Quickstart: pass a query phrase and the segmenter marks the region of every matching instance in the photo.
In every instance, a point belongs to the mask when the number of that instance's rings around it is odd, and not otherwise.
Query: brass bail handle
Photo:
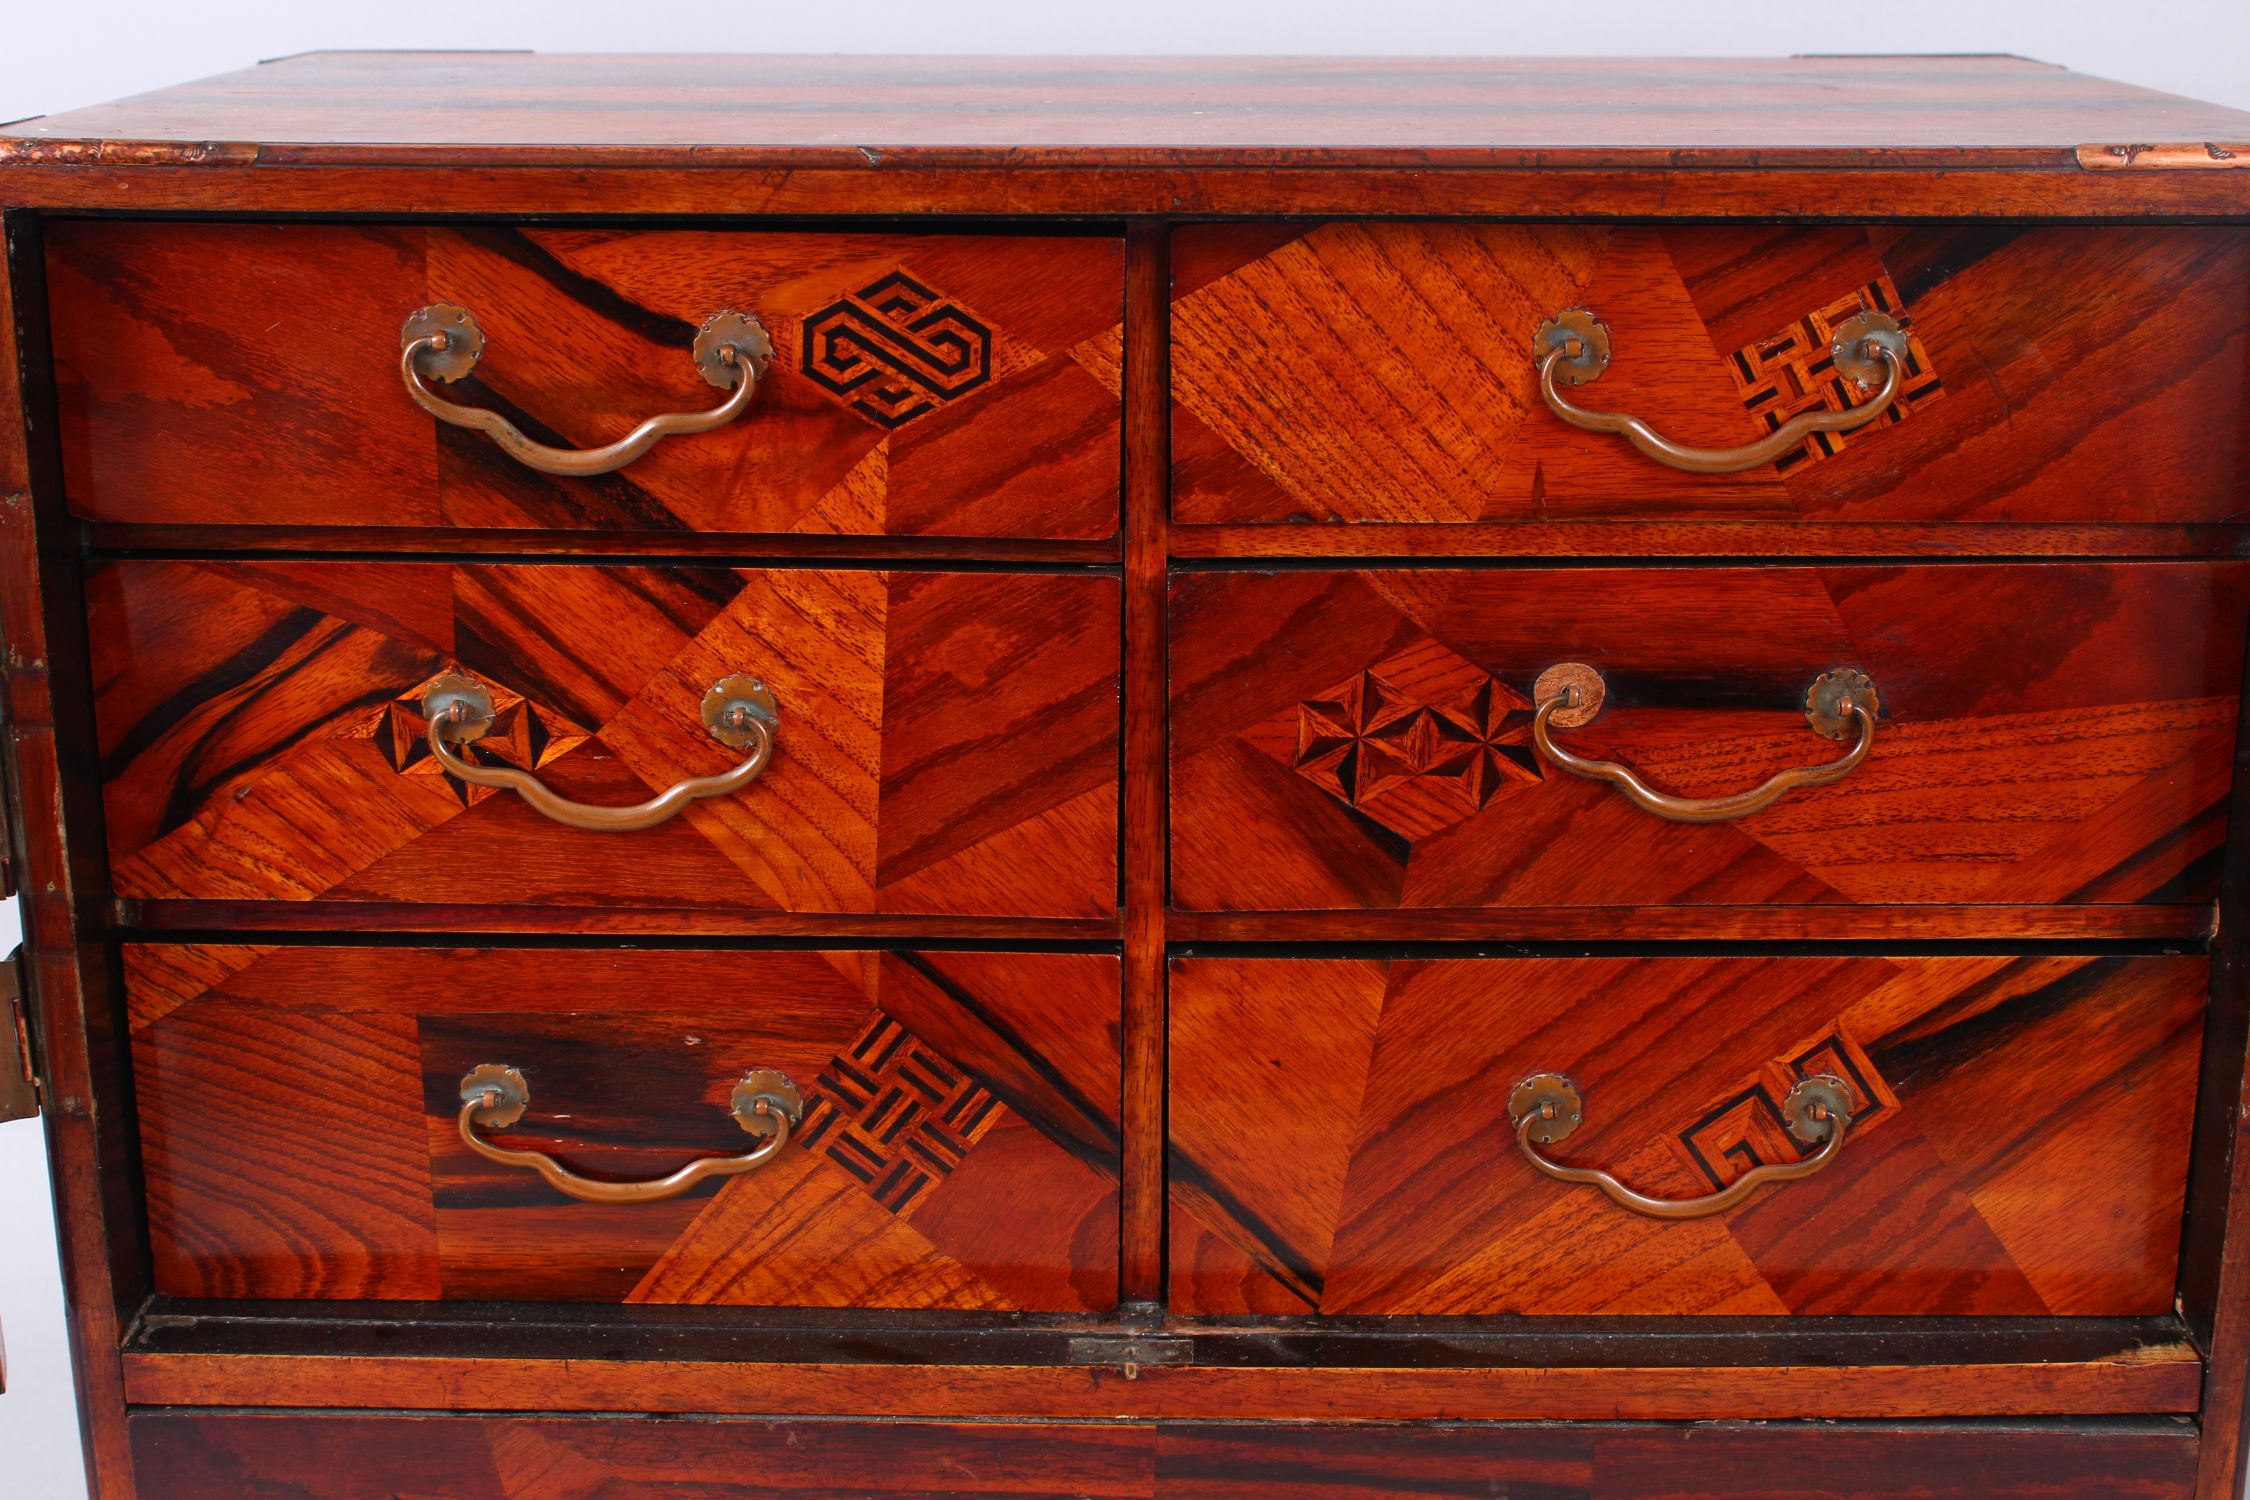
[[[702,411],[662,414],[647,419],[621,439],[601,447],[578,450],[534,442],[504,416],[492,410],[458,405],[434,393],[423,377],[450,383],[470,375],[484,350],[484,335],[469,311],[449,303],[436,303],[411,313],[401,331],[400,374],[410,397],[432,416],[451,425],[481,432],[517,461],[543,473],[580,477],[610,473],[640,458],[664,437],[707,432],[734,420],[747,410],[772,359],[771,339],[756,316],[729,310],[714,314],[698,332],[691,352],[697,369],[708,383],[730,393],[719,405]]]
[[[1871,398],[1844,410],[1800,413],[1755,443],[1724,449],[1697,449],[1666,439],[1638,417],[1577,407],[1558,388],[1592,383],[1609,367],[1611,343],[1608,328],[1587,308],[1569,308],[1540,324],[1533,341],[1541,395],[1555,415],[1582,430],[1621,435],[1645,456],[1675,469],[1698,473],[1734,473],[1765,466],[1797,447],[1809,435],[1820,432],[1848,432],[1867,425],[1892,406],[1903,382],[1909,346],[1897,320],[1882,312],[1864,311],[1836,326],[1829,349],[1838,371],[1862,390],[1875,390]]]
[[[1599,671],[1582,663],[1564,663],[1548,669],[1534,682],[1532,736],[1538,752],[1557,767],[1579,777],[1610,783],[1639,808],[1671,821],[1705,823],[1739,819],[1769,806],[1793,789],[1834,783],[1865,762],[1874,745],[1880,700],[1877,688],[1863,671],[1843,667],[1819,675],[1808,690],[1804,707],[1808,723],[1821,737],[1840,741],[1857,729],[1853,748],[1840,758],[1824,764],[1783,770],[1755,788],[1721,797],[1705,799],[1684,798],[1658,791],[1621,763],[1582,757],[1557,744],[1552,731],[1582,726],[1597,716],[1607,692]]]
[[[748,752],[730,771],[681,781],[645,802],[622,806],[599,806],[574,801],[553,791],[528,770],[472,763],[455,748],[480,738],[491,726],[495,711],[492,693],[483,683],[458,673],[446,673],[428,685],[422,703],[428,748],[447,772],[468,783],[514,791],[545,816],[573,828],[604,832],[629,832],[648,828],[669,820],[694,801],[728,795],[755,782],[771,762],[778,725],[778,708],[771,690],[757,678],[737,673],[716,683],[703,700],[702,715],[707,729],[721,744]]]
[[[760,1144],[741,1155],[698,1158],[668,1175],[652,1179],[619,1181],[582,1176],[546,1153],[500,1146],[478,1135],[475,1128],[505,1129],[521,1119],[529,1103],[529,1086],[520,1070],[501,1064],[479,1065],[461,1080],[458,1134],[466,1147],[498,1164],[532,1170],[560,1192],[580,1201],[618,1204],[656,1201],[676,1197],[708,1178],[736,1175],[764,1165],[781,1151],[805,1113],[802,1093],[786,1073],[764,1068],[750,1070],[734,1085],[728,1111],[745,1132],[762,1139]]]
[[[1830,1075],[1815,1075],[1799,1081],[1782,1102],[1783,1115],[1792,1136],[1805,1145],[1819,1144],[1815,1153],[1797,1162],[1757,1165],[1715,1193],[1687,1199],[1655,1198],[1636,1191],[1605,1170],[1567,1165],[1547,1157],[1539,1148],[1566,1139],[1582,1122],[1583,1100],[1576,1083],[1562,1074],[1540,1073],[1521,1081],[1510,1094],[1509,1109],[1521,1155],[1538,1171],[1561,1182],[1595,1186],[1615,1204],[1639,1215],[1664,1220],[1686,1220],[1716,1215],[1736,1206],[1765,1185],[1807,1178],[1829,1167],[1844,1147],[1851,1124],[1851,1093],[1843,1081]]]

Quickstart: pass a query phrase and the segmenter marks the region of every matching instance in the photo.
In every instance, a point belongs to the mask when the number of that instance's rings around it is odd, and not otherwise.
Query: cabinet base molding
[[[1117,1500],[1194,1500],[1548,1494],[1603,1500],[1778,1500],[1816,1494],[1836,1500],[2026,1500],[2081,1496],[2117,1500],[2169,1500],[2194,1492],[2194,1430],[2177,1418],[2070,1422],[1693,1425],[1276,1425],[1130,1421],[1074,1424],[874,1422],[690,1416],[657,1418],[189,1413],[154,1409],[131,1418],[132,1449],[146,1472],[165,1474],[168,1500],[270,1500],[316,1493],[331,1500],[385,1500],[401,1494],[536,1495],[571,1500],[627,1493],[690,1493],[712,1497],[923,1497],[981,1495]]]

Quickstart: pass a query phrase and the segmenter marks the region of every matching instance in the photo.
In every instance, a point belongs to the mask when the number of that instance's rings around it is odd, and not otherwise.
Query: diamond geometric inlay
[[[1541,781],[1542,771],[1530,742],[1531,703],[1518,692],[1434,641],[1425,640],[1365,669],[1360,674],[1244,736],[1335,798],[1412,842],[1452,826],[1490,805],[1497,796]]]
[[[525,770],[537,770],[579,746],[590,737],[586,731],[551,711],[540,709],[513,691],[487,682],[496,708],[491,728],[463,750],[464,757],[484,765],[506,765]],[[465,785],[445,773],[430,753],[425,739],[428,725],[421,708],[426,682],[393,699],[374,722],[371,737],[395,770],[403,774],[442,777],[464,805],[474,804],[500,789]]]

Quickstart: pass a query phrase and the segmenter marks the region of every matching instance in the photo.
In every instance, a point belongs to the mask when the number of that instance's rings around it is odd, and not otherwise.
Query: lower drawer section
[[[1801,956],[1412,959],[1194,957],[1173,962],[1170,987],[1170,1308],[1184,1315],[2156,1315],[2172,1307],[2208,964],[2200,956]],[[1527,1152],[1518,1138],[1518,1090],[1536,1074],[1567,1077],[1576,1094]],[[1593,1181],[1555,1181],[1549,1169],[1597,1169],[1657,1200],[1706,1200],[1702,1217],[1666,1218],[1612,1201]],[[1827,1078],[1849,1123],[1842,1140],[1790,1116],[1808,1080]],[[1707,1200],[1757,1172],[1768,1182],[1731,1206]]]
[[[960,952],[363,947],[176,944],[125,949],[135,1082],[157,1290],[180,1297],[564,1300],[718,1305],[1096,1311],[1117,1300],[1118,960],[1101,954]],[[597,1186],[663,1177],[694,1161],[769,1152],[756,1166],[643,1201],[580,1201],[538,1166],[548,1161]],[[487,1068],[529,1095],[516,1113],[464,1121],[464,1078]],[[764,1121],[732,1113],[753,1070],[766,1079],[747,1098],[801,1098],[801,1120],[778,1145]]]
[[[418,1495],[564,1500],[663,1495],[823,1500],[1004,1495],[1079,1500],[1289,1500],[1293,1497],[1507,1495],[1556,1500],[1796,1500],[1815,1493],[1833,1500],[2051,1500],[2071,1496],[2155,1500],[2192,1494],[2196,1435],[2185,1421],[1957,1425],[1929,1424],[1678,1426],[1031,1424],[824,1422],[673,1418],[497,1419],[228,1413],[208,1416],[149,1410],[130,1419],[139,1491],[173,1500],[385,1500]]]

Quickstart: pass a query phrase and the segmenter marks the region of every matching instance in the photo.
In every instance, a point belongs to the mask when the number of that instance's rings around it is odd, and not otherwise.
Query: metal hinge
[[[29,1005],[25,994],[23,950],[19,947],[0,963],[0,1121],[30,1118],[40,1114],[42,1096],[34,1067],[29,1024]]]

